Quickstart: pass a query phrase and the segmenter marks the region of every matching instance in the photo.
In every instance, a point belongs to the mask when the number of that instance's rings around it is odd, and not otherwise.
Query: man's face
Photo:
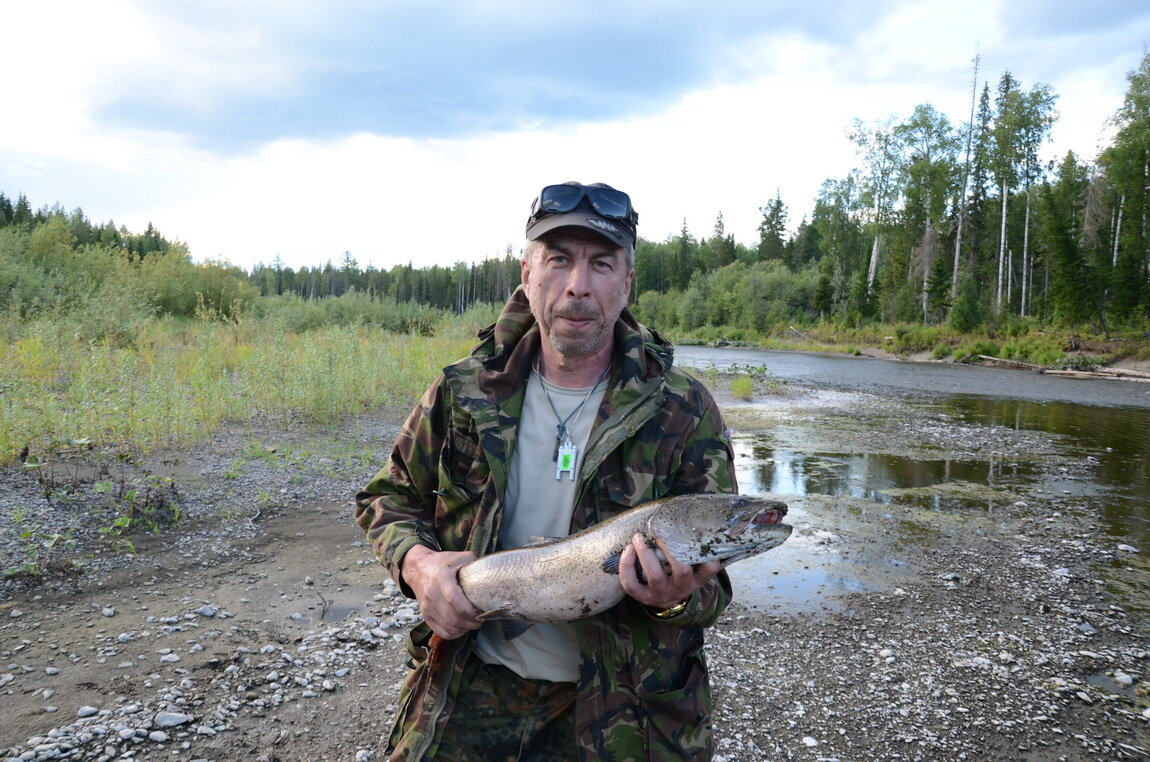
[[[611,342],[615,320],[626,305],[634,275],[628,265],[626,251],[595,235],[562,229],[522,263],[522,281],[544,340],[564,357],[573,358],[593,355]]]

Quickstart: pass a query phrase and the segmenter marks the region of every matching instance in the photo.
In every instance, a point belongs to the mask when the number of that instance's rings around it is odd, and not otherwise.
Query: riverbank
[[[911,362],[926,363],[930,362],[941,363],[951,363],[955,361],[949,359],[939,360],[930,352],[923,351],[901,355],[876,347],[865,347],[858,350],[858,355],[875,359],[905,362]],[[1099,367],[1103,370],[1131,370],[1140,373],[1150,373],[1150,360],[1143,360],[1129,357],[1125,357]],[[1132,377],[1115,376],[1122,380],[1139,380]],[[994,366],[993,360],[983,360],[987,365]]]
[[[131,469],[172,479],[184,518],[180,529],[160,538],[134,537],[136,556],[116,555],[84,514],[101,496],[83,461],[54,464],[73,488],[48,497],[34,474],[17,468],[0,472],[0,526],[4,526],[3,566],[22,560],[27,546],[10,530],[34,518],[42,535],[67,534],[76,546],[43,548],[44,579],[12,577],[0,584],[1,759],[189,758],[303,761],[380,759],[378,741],[390,721],[404,668],[403,633],[419,614],[386,580],[352,521],[349,497],[383,461],[405,411],[386,409],[326,431],[254,427],[223,433],[194,448],[161,454]],[[797,570],[864,567],[881,575],[807,607],[733,605],[708,636],[716,708],[717,760],[1140,759],[1147,752],[1148,634],[1110,595],[1098,575],[1099,564],[1120,564],[1129,550],[1097,538],[1094,515],[1067,494],[998,504],[993,511],[945,507],[928,513],[916,507],[791,496],[795,531],[777,579]],[[716,382],[715,389],[735,431],[771,430],[815,416],[842,426],[822,435],[882,441],[946,442],[953,450],[976,449],[989,439],[1023,454],[1034,441],[928,419],[869,416],[876,406],[899,406],[897,396],[808,385],[742,402]],[[68,571],[71,558],[84,560],[84,572]],[[871,552],[879,545],[899,548],[897,555]]]

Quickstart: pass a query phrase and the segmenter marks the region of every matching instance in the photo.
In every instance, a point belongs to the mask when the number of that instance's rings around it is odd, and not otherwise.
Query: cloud
[[[752,76],[737,54],[768,35],[816,34],[825,39],[857,34],[887,2],[812,5],[804,12],[790,4],[743,0],[717,8],[695,2],[463,3],[424,0],[420,2],[228,3],[163,3],[151,6],[143,36],[148,40],[131,66],[120,66],[96,113],[98,118],[116,124],[191,135],[212,151],[244,150],[275,139],[299,137],[322,139],[363,132],[389,136],[458,137],[531,127],[547,127],[649,114],[721,78]]]
[[[362,264],[452,264],[519,249],[532,192],[559,179],[603,180],[632,193],[641,215],[640,234],[655,241],[677,235],[685,219],[694,236],[709,236],[718,213],[739,242],[754,244],[762,207],[780,193],[794,225],[810,213],[823,180],[845,176],[857,162],[845,132],[856,117],[866,123],[909,117],[915,106],[929,102],[959,127],[969,113],[972,57],[981,53],[980,87],[1009,69],[1025,87],[1050,83],[1059,97],[1055,144],[1091,159],[1125,89],[1125,73],[1138,66],[1150,25],[1150,4],[1109,2],[1101,14],[1081,17],[1077,0],[1020,3],[1004,0],[872,0],[856,3],[741,0],[712,5],[682,0],[551,4],[487,0],[224,1],[44,0],[9,4],[0,31],[0,62],[22,74],[5,80],[9,119],[0,120],[0,191],[27,194],[34,204],[63,204],[141,231],[151,221],[168,237],[186,240],[197,259],[222,257],[246,266],[279,258],[295,267],[339,260],[347,250]]]

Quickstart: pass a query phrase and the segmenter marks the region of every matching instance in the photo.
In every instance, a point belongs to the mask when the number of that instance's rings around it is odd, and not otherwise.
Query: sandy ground
[[[76,547],[42,549],[43,576],[12,575],[0,586],[0,759],[373,760],[391,719],[404,659],[401,636],[418,612],[387,583],[352,520],[350,497],[382,461],[402,415],[393,409],[324,432],[272,425],[224,433],[194,448],[135,464],[124,481],[148,473],[172,476],[186,517],[177,532],[135,537],[136,555],[114,554],[86,511],[99,497],[73,461],[55,464],[75,484],[65,497],[44,497],[38,481],[18,468],[0,473],[0,526],[4,531],[4,567],[27,557],[19,533],[35,516],[42,530],[66,526]],[[987,511],[943,506],[936,510],[816,497],[790,498],[795,536],[744,577],[732,570],[737,590],[765,581],[765,592],[734,605],[708,636],[719,760],[1053,760],[1148,759],[1147,630],[1111,597],[1098,569],[1121,574],[1124,559],[1136,551],[1099,538],[1092,515],[1069,496],[1010,495]],[[1000,432],[957,431],[936,420],[889,420],[870,413],[898,400],[806,389],[769,397],[755,414],[724,398],[737,431],[768,430],[812,416],[875,443],[946,438],[954,450]],[[1027,458],[1034,441],[998,442]],[[1050,469],[1075,468],[1050,457]],[[81,572],[69,569],[72,558],[85,562]]]

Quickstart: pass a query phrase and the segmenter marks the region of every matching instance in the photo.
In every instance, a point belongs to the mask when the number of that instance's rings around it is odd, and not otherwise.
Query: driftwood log
[[[1044,374],[1080,378],[1118,379],[1150,382],[1150,372],[1131,369],[1099,367],[1089,371],[1068,369],[1064,370],[1048,369],[1042,366],[1030,364],[1008,359],[982,355],[977,355],[981,361],[1000,367],[1025,370],[1032,370]]]

